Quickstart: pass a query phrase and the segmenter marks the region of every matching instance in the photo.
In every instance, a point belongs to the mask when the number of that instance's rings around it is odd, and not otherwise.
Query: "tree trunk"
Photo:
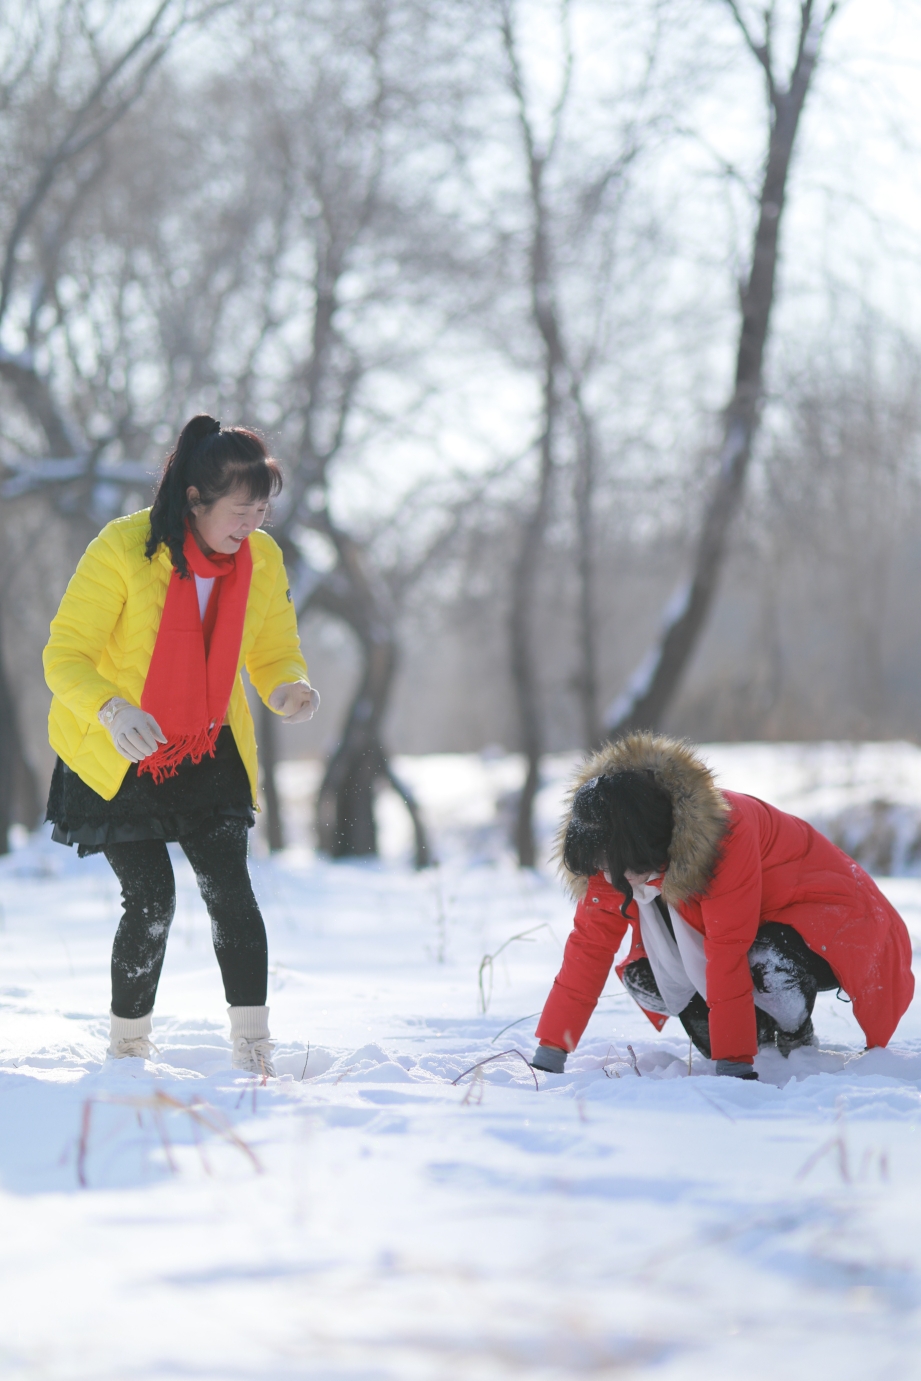
[[[383,771],[392,788],[403,801],[410,816],[414,833],[414,865],[418,870],[430,866],[433,861],[421,812],[413,795],[404,782],[396,776],[388,759],[382,754]]]
[[[533,805],[540,783],[540,764],[543,742],[533,627],[536,582],[549,510],[554,465],[551,428],[556,409],[555,371],[549,367],[545,384],[545,432],[541,441],[537,501],[525,527],[518,559],[513,574],[511,607],[509,625],[511,676],[517,704],[520,745],[526,759],[526,774],[518,802],[514,840],[520,867],[535,867],[536,851],[533,827]]]
[[[348,712],[339,743],[331,757],[317,798],[317,840],[321,851],[335,858],[377,856],[378,846],[374,809],[376,783],[386,780],[404,801],[413,823],[416,867],[423,868],[431,862],[431,853],[421,814],[410,790],[395,777],[383,744],[381,728],[396,668],[396,640],[392,619],[382,594],[373,587],[365,572],[358,545],[345,534],[331,527],[325,529],[335,542],[340,560],[333,573],[313,589],[305,607],[318,607],[343,620],[357,634],[364,662],[360,683]]]
[[[526,773],[518,803],[514,839],[520,867],[535,867],[536,853],[533,825],[533,805],[540,783],[540,761],[543,749],[543,730],[539,696],[534,621],[537,578],[549,514],[556,460],[556,437],[560,400],[559,380],[565,365],[565,355],[554,291],[550,222],[544,194],[544,175],[558,136],[568,90],[568,69],[555,109],[550,137],[543,150],[539,150],[531,122],[519,60],[511,5],[502,4],[501,32],[508,62],[509,87],[516,104],[524,152],[531,220],[529,252],[529,282],[532,320],[542,348],[542,430],[536,500],[524,528],[519,555],[513,572],[509,629],[511,678],[517,704],[520,744],[526,759]]]
[[[358,636],[364,661],[361,679],[347,716],[341,739],[329,762],[319,793],[317,817],[320,850],[335,858],[375,856],[378,850],[374,808],[374,787],[380,773],[383,755],[380,739],[380,725],[389,694],[395,665],[395,643],[389,619],[366,575],[356,544],[346,534],[330,529],[341,559],[335,573],[340,578],[334,587],[332,580],[317,588],[313,600],[343,618]]]
[[[68,459],[75,454],[75,445],[69,433],[66,422],[52,395],[48,381],[40,375],[31,360],[25,362],[0,351],[0,376],[10,383],[22,407],[43,432],[49,451],[49,458]]]
[[[6,673],[2,649],[2,638],[0,638],[0,855],[9,851],[9,828],[13,822],[17,759],[19,755],[17,722],[15,705]]]
[[[595,599],[594,532],[592,507],[595,477],[595,438],[591,420],[584,408],[579,388],[573,387],[573,398],[576,408],[579,432],[579,443],[576,463],[575,486],[578,592],[578,661],[577,688],[581,710],[583,745],[588,750],[596,749],[602,737],[598,705],[597,626]]]
[[[320,790],[317,817],[320,850],[335,858],[376,856],[379,851],[374,813],[374,787],[379,773],[380,753],[377,741],[361,731],[355,718],[353,705],[343,738],[329,762]]]
[[[775,290],[779,232],[796,134],[818,55],[818,43],[813,41],[812,4],[803,4],[799,51],[787,91],[778,90],[767,67],[772,120],[749,278],[741,296],[742,319],[738,344],[734,390],[724,415],[724,429],[716,483],[704,516],[691,577],[677,589],[663,615],[661,634],[622,694],[612,703],[605,718],[610,735],[659,725],[672,702],[704,629],[726,553],[729,531],[740,504],[759,419],[764,357]],[[766,66],[768,55],[749,40],[760,61]]]
[[[259,721],[259,745],[263,771],[263,788],[266,806],[266,820],[268,843],[271,852],[280,851],[284,846],[284,841],[279,797],[277,787],[276,772],[277,764],[276,715],[260,700]]]
[[[24,753],[22,735],[17,733],[16,742],[16,759],[14,765],[13,819],[22,823],[31,831],[39,827],[44,814],[44,802],[40,792],[37,774]]]

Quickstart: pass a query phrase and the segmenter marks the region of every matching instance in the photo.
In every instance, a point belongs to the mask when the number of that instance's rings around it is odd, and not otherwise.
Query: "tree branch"
[[[73,115],[64,134],[43,159],[31,191],[20,205],[7,241],[0,284],[0,325],[4,320],[10,301],[19,245],[25,233],[52,186],[59,170],[104,136],[140,96],[148,78],[167,50],[169,44],[185,21],[183,16],[179,17],[171,33],[167,35],[136,76],[134,86],[97,125],[78,136],[120,74],[136,55],[153,39],[162,17],[175,0],[161,0],[147,26],[102,74]]]
[[[771,8],[765,12],[766,41],[759,44],[754,37],[743,16],[736,0],[724,0],[744,38],[746,44],[764,70],[771,102],[773,105],[777,92],[772,65],[770,45],[770,24]]]

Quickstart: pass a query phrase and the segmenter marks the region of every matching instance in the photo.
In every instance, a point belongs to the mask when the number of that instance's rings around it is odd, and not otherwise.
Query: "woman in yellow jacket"
[[[150,1056],[153,1007],[175,905],[175,883],[166,843],[178,842],[192,865],[211,919],[213,941],[229,1006],[234,1069],[274,1075],[268,1024],[266,934],[247,869],[247,830],[253,826],[257,773],[255,734],[240,674],[244,664],[260,697],[289,724],[311,718],[320,700],[310,687],[280,549],[260,528],[270,498],[281,489],[281,472],[256,433],[202,415],[188,422],[167,462],[152,508],[109,523],[88,547],[60,604],[44,655],[45,675],[53,697],[48,727],[57,758],[46,812],[58,842],[77,846],[80,855],[103,852],[121,884],[123,911],[112,952],[111,1057]]]

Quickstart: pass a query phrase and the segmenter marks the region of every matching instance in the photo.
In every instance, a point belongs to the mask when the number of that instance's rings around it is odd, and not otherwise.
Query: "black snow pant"
[[[247,865],[248,823],[242,818],[217,816],[178,842],[192,865],[200,892],[210,916],[214,948],[222,974],[226,999],[230,1006],[264,1006],[267,992],[267,942],[264,924],[252,888]],[[110,844],[103,850],[122,887],[123,915],[114,940],[111,965],[113,1014],[125,1018],[142,1018],[153,1008],[176,902],[175,879],[166,843],[159,839]]]
[[[828,962],[810,949],[796,929],[778,922],[767,922],[760,927],[748,956],[755,994],[758,1048],[776,1045],[784,1054],[811,1036],[811,1017],[818,991],[834,990],[840,986]],[[623,981],[629,993],[645,1010],[665,1014],[666,1009],[649,961],[645,958],[633,962],[624,970]],[[696,1047],[707,1059],[711,1058],[708,1005],[700,994],[696,992],[678,1018]]]

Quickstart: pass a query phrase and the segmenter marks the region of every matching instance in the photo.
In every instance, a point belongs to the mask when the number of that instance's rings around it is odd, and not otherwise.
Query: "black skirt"
[[[246,819],[251,828],[256,821],[248,776],[229,726],[220,730],[213,758],[206,756],[196,765],[189,758],[179,764],[176,775],[156,784],[149,772],[138,776],[137,765],[132,763],[119,790],[111,801],[106,801],[58,758],[54,767],[45,818],[54,824],[52,839],[66,845],[77,845],[80,857],[103,851],[108,844],[156,839],[171,843],[193,832],[215,816],[233,816]]]

